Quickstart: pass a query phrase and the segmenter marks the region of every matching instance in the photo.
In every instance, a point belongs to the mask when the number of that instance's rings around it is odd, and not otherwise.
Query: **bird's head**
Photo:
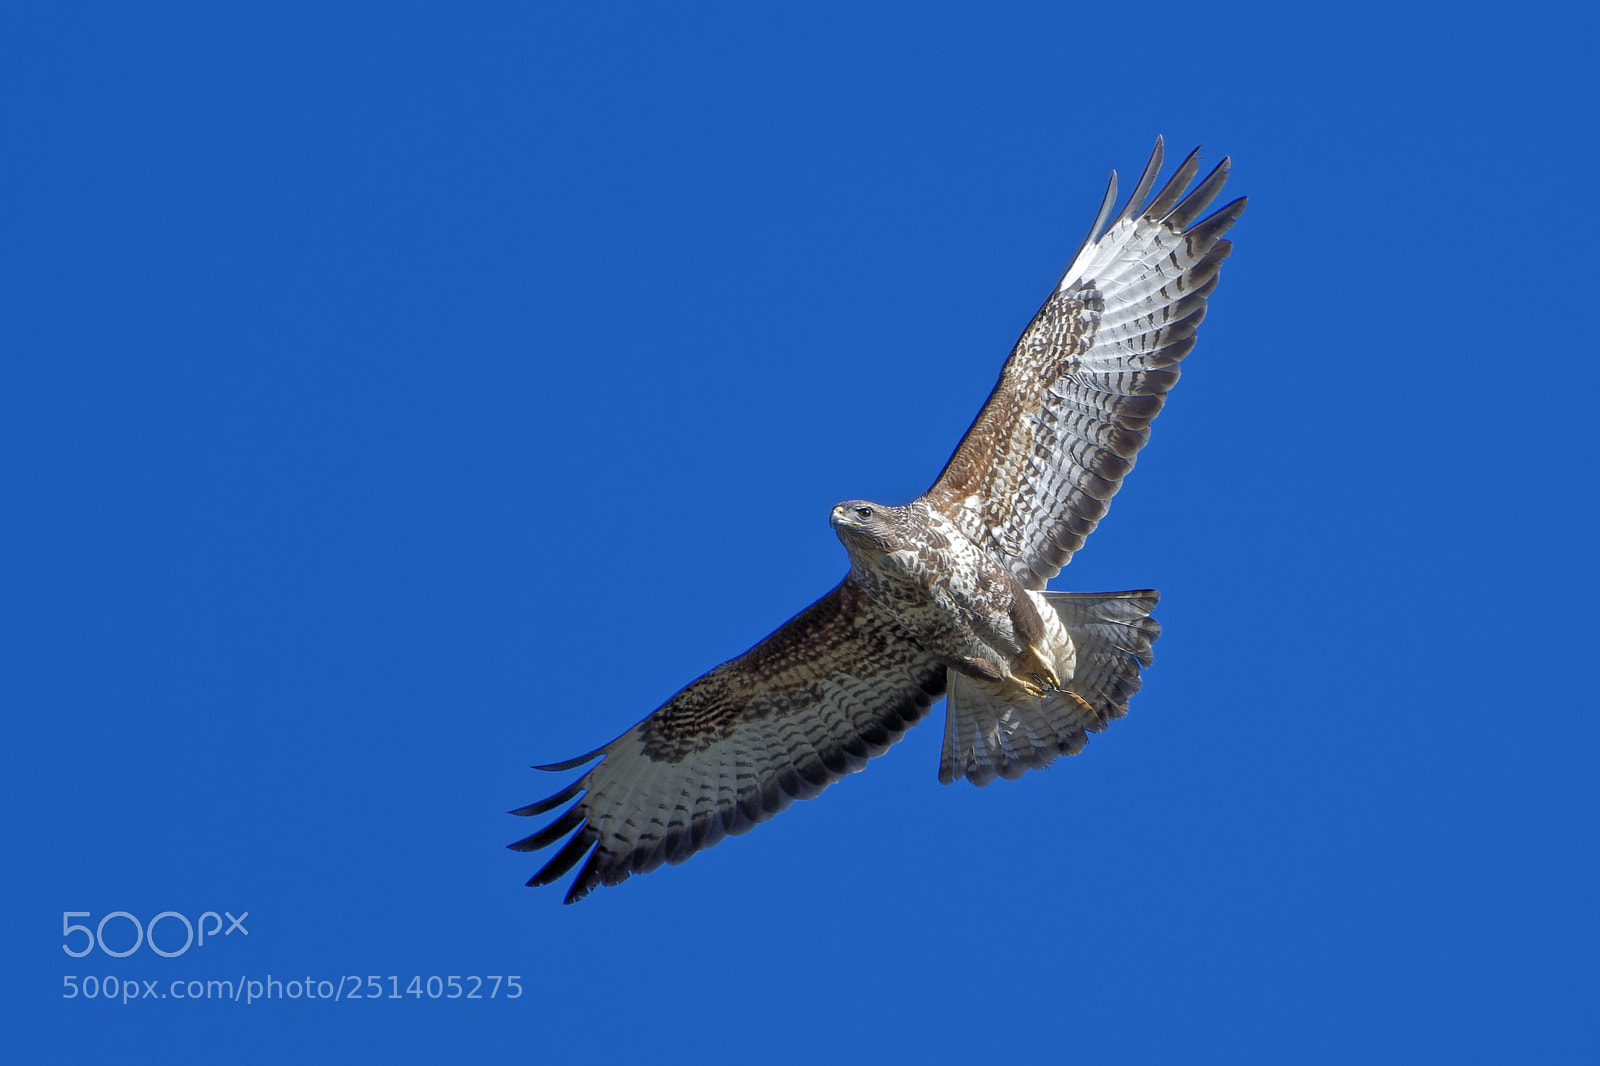
[[[859,553],[869,559],[897,550],[898,513],[900,509],[861,500],[853,500],[837,504],[831,511],[830,522],[841,541],[854,558]]]

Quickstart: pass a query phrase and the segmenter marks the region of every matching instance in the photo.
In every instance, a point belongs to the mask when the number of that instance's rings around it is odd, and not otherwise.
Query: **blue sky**
[[[656,1062],[1037,1059],[1092,1062],[1590,1061],[1597,1048],[1595,564],[1595,441],[1590,405],[1596,16],[1578,5],[1137,5],[706,5],[320,5],[39,5],[0,16],[7,219],[0,265],[3,653],[7,1041],[25,1061],[603,1060]],[[1157,660],[1128,718],[1052,769],[981,790],[936,784],[942,709],[861,775],[692,861],[562,907],[559,890],[522,887],[539,863],[504,849],[529,826],[504,814],[565,782],[527,768],[594,748],[831,587],[846,566],[826,511],[845,497],[906,501],[928,487],[1092,217],[1109,168],[1136,175],[1155,136],[1235,161],[1229,192],[1252,197],[1195,353],[1110,516],[1053,588],[1163,590]],[[177,957],[63,954],[62,925],[117,913],[249,916]],[[381,979],[379,1000],[178,1000],[172,982]],[[431,999],[427,978],[518,976],[520,998]],[[86,977],[136,983],[138,1001],[87,999]],[[122,951],[133,927],[114,917],[103,936]]]

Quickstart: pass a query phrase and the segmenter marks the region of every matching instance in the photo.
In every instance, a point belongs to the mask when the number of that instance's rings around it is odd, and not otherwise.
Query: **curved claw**
[[[1054,664],[1046,654],[1036,645],[1030,644],[1027,649],[1033,663],[1034,671],[1042,682],[1050,688],[1059,689],[1062,683],[1054,668]]]
[[[1009,673],[1006,678],[1007,682],[1014,686],[1029,698],[1042,699],[1046,697],[1046,688],[1037,682],[1034,677],[1022,678],[1013,673]]]

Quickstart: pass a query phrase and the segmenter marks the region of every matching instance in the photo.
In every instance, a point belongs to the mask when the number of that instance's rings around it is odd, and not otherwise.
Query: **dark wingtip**
[[[513,850],[525,852],[539,850],[553,843],[584,823],[586,815],[581,802],[568,810],[559,818],[541,830],[508,846]]]
[[[530,887],[539,887],[549,884],[569,871],[596,843],[595,835],[587,827],[575,834],[526,884]]]
[[[1158,175],[1164,159],[1164,137],[1157,135],[1152,152],[1134,190],[1130,194],[1124,208],[1110,225],[1115,226],[1127,219],[1135,217],[1143,208],[1143,201],[1148,195]]]
[[[534,769],[547,772],[560,772],[575,768],[604,754],[606,747],[602,747],[587,754],[557,763],[538,765],[531,766]]]
[[[563,901],[564,905],[570,905],[585,897],[596,887],[603,883],[619,883],[629,875],[625,866],[621,871],[619,877],[612,881],[604,879],[600,871],[602,852],[597,847],[590,855],[572,883]]]
[[[1231,157],[1224,157],[1203,180],[1178,203],[1169,210],[1163,221],[1179,232],[1185,231],[1201,214],[1221,189],[1231,172]]]
[[[1185,158],[1154,198],[1143,208],[1142,217],[1155,221],[1163,219],[1178,202],[1190,182],[1198,171],[1200,146],[1197,147]]]
[[[588,775],[584,775],[557,793],[547,798],[507,812],[513,815],[526,817],[541,814],[551,810],[577,795],[584,788]]]

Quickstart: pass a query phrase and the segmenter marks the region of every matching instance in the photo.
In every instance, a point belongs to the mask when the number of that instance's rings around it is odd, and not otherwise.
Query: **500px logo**
[[[204,946],[207,935],[215,938],[220,931],[226,937],[236,931],[248,936],[248,932],[243,923],[249,912],[243,912],[236,918],[229,912],[206,911],[194,922],[180,912],[164,911],[152,918],[144,925],[127,911],[114,911],[103,916],[92,930],[89,926],[71,922],[75,918],[92,918],[92,912],[63,912],[63,950],[69,957],[80,958],[88,955],[97,947],[106,955],[116,958],[131,956],[145,943],[158,955],[167,958],[182,956],[192,945]],[[104,934],[107,924],[114,919],[122,919],[131,924],[135,935],[131,946],[123,950],[116,950],[106,945]],[[156,943],[156,929],[162,921],[181,924],[185,930],[185,941],[175,950],[165,950]],[[72,948],[71,939],[75,933],[83,933],[86,939],[80,951]],[[227,929],[223,932],[223,915],[230,921]],[[174,934],[163,933],[170,944]],[[208,931],[206,923],[209,918],[213,923]]]

